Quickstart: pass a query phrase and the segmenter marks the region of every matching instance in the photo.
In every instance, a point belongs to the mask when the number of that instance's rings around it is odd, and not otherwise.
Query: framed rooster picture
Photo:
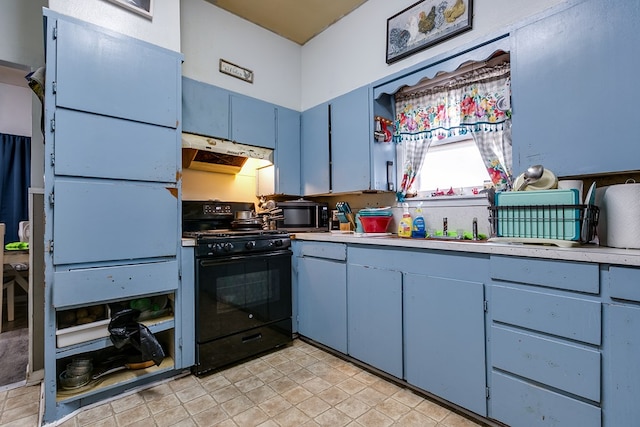
[[[472,0],[421,0],[405,9],[387,20],[387,35],[386,62],[390,64],[471,29],[472,25]]]

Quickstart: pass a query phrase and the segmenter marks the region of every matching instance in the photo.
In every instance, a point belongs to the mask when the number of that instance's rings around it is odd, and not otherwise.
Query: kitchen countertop
[[[453,241],[422,239],[400,238],[395,235],[377,235],[373,236],[343,233],[299,233],[291,236],[297,240],[356,244],[411,248],[505,255],[552,259],[595,263],[640,266],[640,250],[634,249],[623,249],[600,246],[591,244],[568,248],[564,248],[550,245],[543,245],[508,243],[461,241]]]

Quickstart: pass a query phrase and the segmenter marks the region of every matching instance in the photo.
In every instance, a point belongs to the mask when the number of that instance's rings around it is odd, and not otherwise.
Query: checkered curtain
[[[453,78],[438,86],[408,91],[396,94],[396,132],[393,140],[402,146],[401,153],[404,158],[398,159],[400,164],[416,176],[419,172],[428,148],[432,141],[452,136],[470,134],[478,147],[491,179],[498,188],[510,187],[512,177],[511,119],[510,94],[510,64],[506,62],[497,66],[477,69]],[[405,188],[399,188],[399,196],[404,196],[409,187]]]

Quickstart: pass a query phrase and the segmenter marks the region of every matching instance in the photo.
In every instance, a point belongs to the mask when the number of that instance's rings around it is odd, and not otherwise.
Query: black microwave
[[[330,219],[329,216],[328,204],[302,200],[278,202],[275,205],[282,210],[283,219],[277,221],[277,229],[281,229],[290,232],[328,232]]]

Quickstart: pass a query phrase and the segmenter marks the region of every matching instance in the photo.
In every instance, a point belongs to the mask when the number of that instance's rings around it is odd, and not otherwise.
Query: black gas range
[[[247,203],[208,201],[183,201],[183,237],[195,238],[196,352],[196,364],[193,370],[196,375],[201,375],[261,353],[290,343],[292,339],[291,262],[290,236],[287,232],[279,230],[264,230],[255,224],[234,223],[235,211],[253,211],[253,204]]]

